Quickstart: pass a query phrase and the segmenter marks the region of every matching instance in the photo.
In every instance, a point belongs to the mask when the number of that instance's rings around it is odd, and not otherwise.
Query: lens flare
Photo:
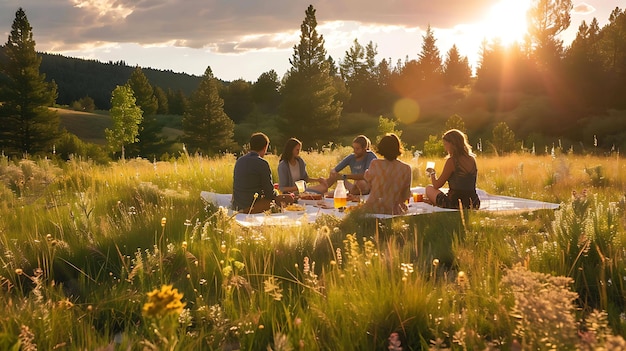
[[[415,122],[418,120],[420,113],[420,108],[418,103],[414,100],[408,98],[404,98],[399,100],[394,104],[393,111],[395,116],[397,120],[405,124],[410,124]]]

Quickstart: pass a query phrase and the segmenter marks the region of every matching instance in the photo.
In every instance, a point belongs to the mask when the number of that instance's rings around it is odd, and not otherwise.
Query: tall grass
[[[0,348],[45,349],[104,349],[118,346],[125,349],[215,350],[456,349],[531,349],[602,347],[623,343],[624,325],[624,240],[624,169],[618,157],[512,155],[498,158],[479,157],[479,187],[491,193],[562,203],[560,210],[505,213],[468,211],[376,220],[355,209],[343,221],[328,215],[301,226],[244,228],[228,212],[199,200],[200,190],[231,193],[234,155],[211,158],[184,155],[168,163],[133,159],[104,166],[77,159],[62,164],[46,160],[0,160],[0,304],[6,307],[0,318]],[[337,150],[304,154],[311,177],[322,176],[350,150],[341,147]],[[536,321],[554,318],[554,310],[541,307],[545,299],[561,304],[559,319],[568,321],[568,333],[552,332]],[[427,185],[423,159],[404,158],[414,167],[413,185]],[[553,294],[540,300],[534,287],[553,283]],[[275,171],[279,158],[270,154],[266,157]]]

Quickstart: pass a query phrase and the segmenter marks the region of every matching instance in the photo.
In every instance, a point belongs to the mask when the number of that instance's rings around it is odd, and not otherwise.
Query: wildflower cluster
[[[21,345],[21,350],[28,351],[34,351],[38,350],[37,345],[34,341],[35,339],[35,335],[29,327],[25,325],[21,325],[20,332],[18,337],[19,341],[19,345]]]
[[[403,274],[402,277],[402,281],[405,282],[407,281],[409,276],[414,272],[414,268],[412,263],[401,263],[400,266],[401,269]]]
[[[583,324],[583,331],[579,332],[580,340],[578,347],[579,350],[622,350],[626,349],[626,341],[621,336],[612,334],[608,321],[608,314],[604,311],[593,310],[587,317]]]
[[[264,281],[264,292],[271,296],[274,300],[279,301],[281,301],[283,296],[282,293],[283,289],[280,286],[280,282],[276,280],[274,276],[270,277]]]
[[[197,310],[198,315],[199,315],[201,320],[205,323],[216,328],[221,328],[231,321],[226,317],[222,307],[218,304],[208,306],[200,306]]]
[[[516,317],[517,321],[516,334],[521,338],[524,349],[541,349],[545,347],[557,349],[568,349],[577,342],[577,328],[573,302],[579,295],[569,290],[568,286],[572,283],[572,279],[567,277],[554,277],[547,274],[531,272],[519,265],[507,272],[502,280],[502,284],[511,290],[515,301],[512,315]]]
[[[378,256],[378,252],[374,243],[370,240],[364,237],[363,240],[363,249],[359,244],[356,235],[348,234],[343,242],[345,251],[348,259],[348,264],[353,268],[351,269],[356,270],[361,263],[368,267],[372,263],[372,259]]]
[[[315,275],[315,262],[310,263],[310,259],[308,257],[304,257],[303,268],[303,273],[305,284],[311,287],[316,288],[318,287],[318,277],[316,273]]]
[[[182,302],[183,294],[179,293],[177,289],[173,289],[171,285],[163,285],[160,289],[156,289],[148,293],[148,302],[145,303],[142,310],[143,316],[154,317],[159,317],[171,314],[180,315],[186,304]]]

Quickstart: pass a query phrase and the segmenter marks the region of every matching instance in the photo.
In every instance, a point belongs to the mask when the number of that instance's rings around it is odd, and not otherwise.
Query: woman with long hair
[[[311,182],[318,182],[319,184],[312,186],[307,186],[305,192],[312,192],[320,194],[324,194],[328,189],[325,178],[310,178],[306,170],[306,164],[303,159],[299,155],[303,144],[296,138],[290,138],[286,143],[278,165],[279,186],[280,192],[297,192],[297,187],[294,183],[299,180],[303,180],[308,183]]]
[[[438,178],[433,168],[428,170],[432,185],[426,186],[425,192],[430,202],[438,207],[459,209],[461,208],[470,209],[478,209],[480,206],[480,200],[476,192],[477,166],[475,156],[469,143],[466,135],[458,129],[451,129],[444,133],[443,138],[444,147],[448,155],[441,174]],[[448,181],[449,190],[446,194],[439,189]]]

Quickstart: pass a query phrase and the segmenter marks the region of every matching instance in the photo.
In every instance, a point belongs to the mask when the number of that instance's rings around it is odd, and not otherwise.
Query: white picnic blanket
[[[341,218],[346,214],[333,208],[333,199],[325,199],[323,200],[301,200],[297,202],[305,207],[305,211],[291,212],[287,211],[283,213],[273,214],[261,214],[233,213],[238,223],[244,226],[273,225],[298,225],[309,222],[314,222],[319,215],[332,215]],[[477,192],[481,201],[480,211],[529,211],[543,209],[557,209],[559,204],[545,202],[528,199],[488,194],[478,188]],[[458,210],[440,208],[423,202],[414,203],[410,201],[408,212],[400,216],[418,215],[439,212],[449,212]],[[200,195],[206,201],[227,208],[231,205],[231,194],[224,194],[202,191]],[[391,218],[396,215],[378,214],[371,214],[377,218]],[[424,193],[424,187],[413,187],[411,192]]]

